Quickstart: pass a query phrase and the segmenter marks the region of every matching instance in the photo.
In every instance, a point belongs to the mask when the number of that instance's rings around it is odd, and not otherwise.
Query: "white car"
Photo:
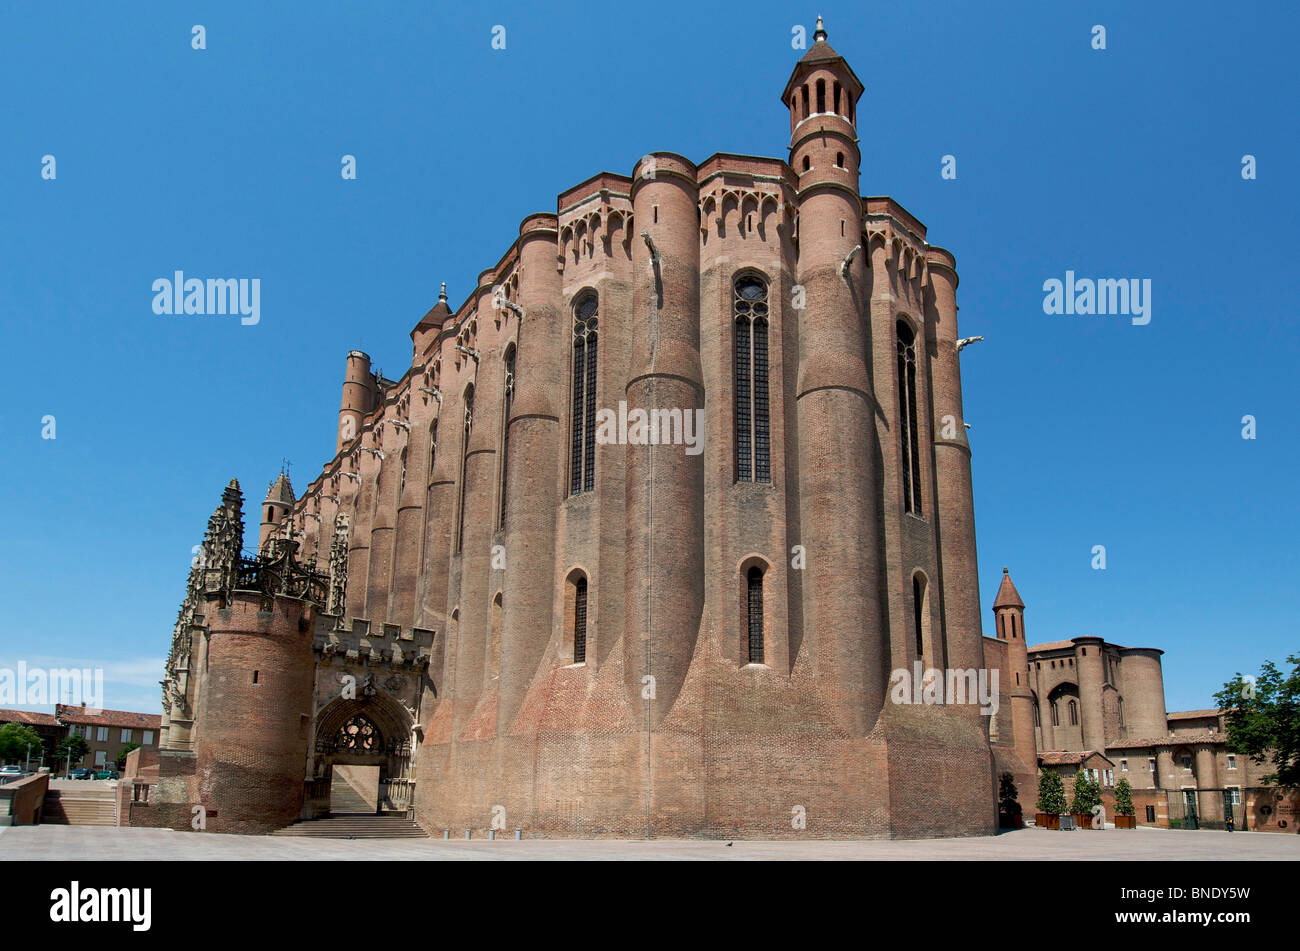
[[[24,774],[22,767],[17,764],[0,766],[0,783],[6,783],[21,778]]]

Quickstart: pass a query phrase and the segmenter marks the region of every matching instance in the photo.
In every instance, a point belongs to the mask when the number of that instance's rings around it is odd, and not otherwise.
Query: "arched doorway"
[[[355,698],[336,698],[318,712],[315,727],[311,815],[318,816],[333,812],[403,814],[409,811],[413,798],[413,783],[410,771],[412,716],[403,705],[375,686],[372,679],[367,678]]]

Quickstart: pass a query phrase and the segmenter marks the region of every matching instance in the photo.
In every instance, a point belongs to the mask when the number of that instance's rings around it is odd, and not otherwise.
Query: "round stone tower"
[[[259,593],[236,591],[224,606],[209,604],[207,650],[197,703],[202,725],[195,737],[198,804],[203,806],[207,830],[232,833],[265,833],[291,824],[300,818],[315,669],[311,622],[316,607],[309,602],[279,596],[268,602]]]
[[[268,541],[275,533],[279,524],[289,513],[295,502],[295,496],[287,473],[281,472],[270,485],[262,509],[262,520],[260,524],[258,550],[264,551]]]
[[[1016,754],[1024,768],[1024,774],[1014,777],[1021,785],[1022,795],[1030,791],[1024,784],[1028,783],[1036,796],[1037,751],[1034,728],[1034,698],[1030,687],[1024,621],[1024,604],[1009,576],[1008,570],[1004,567],[1002,581],[993,605],[995,617],[995,636],[1006,644],[1006,668],[1003,675],[1010,681],[1000,685],[1003,695],[1010,698],[1010,720]]]
[[[863,303],[856,289],[865,286],[856,112],[863,87],[846,62],[830,47],[819,17],[814,44],[796,66],[782,96],[791,113],[790,164],[798,177],[798,242],[796,299],[800,344],[797,391],[801,543],[807,552],[804,592],[804,620],[817,681],[836,686],[830,692],[839,724],[857,736],[869,733],[883,705],[888,661],[888,640],[879,598],[882,583],[875,406],[867,363],[869,345]]]

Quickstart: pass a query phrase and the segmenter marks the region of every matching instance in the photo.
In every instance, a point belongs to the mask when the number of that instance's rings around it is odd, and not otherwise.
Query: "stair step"
[[[402,816],[359,815],[355,816],[332,816],[318,819],[301,821],[289,827],[275,831],[271,835],[341,838],[428,838],[427,834],[410,818]]]

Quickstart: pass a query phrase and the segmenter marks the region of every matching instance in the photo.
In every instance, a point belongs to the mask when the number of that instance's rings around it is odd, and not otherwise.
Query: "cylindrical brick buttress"
[[[662,420],[661,410],[694,426],[704,404],[699,348],[699,269],[698,190],[695,165],[672,153],[656,153],[642,159],[635,170],[632,196],[636,228],[649,236],[655,250],[641,237],[633,238],[632,359],[627,387],[628,445],[600,445],[598,452],[626,452],[626,529],[625,674],[628,691],[636,706],[648,703],[651,728],[663,719],[681,688],[695,648],[704,604],[703,454],[688,455],[685,444],[634,445],[633,413],[639,409]]]

